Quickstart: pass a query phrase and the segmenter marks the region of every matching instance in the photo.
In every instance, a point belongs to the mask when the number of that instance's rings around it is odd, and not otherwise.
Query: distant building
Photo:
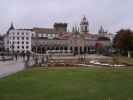
[[[47,39],[51,39],[55,38],[57,34],[55,33],[54,29],[50,28],[52,29],[48,28],[38,28],[36,27],[32,29],[32,33],[33,31],[35,33],[33,37],[32,35],[32,38],[40,38],[40,39],[42,38],[45,39],[43,38]]]
[[[101,37],[102,37],[110,39],[112,42],[113,40],[113,38],[114,34],[110,33],[107,31],[106,32],[102,26],[101,26],[98,32],[100,38]]]
[[[0,35],[0,52],[4,51],[4,36]]]
[[[58,37],[58,33],[68,32],[67,31],[67,23],[55,23],[53,26],[53,28],[43,28],[35,27],[31,30],[36,33],[35,36],[35,37],[40,38],[46,38],[44,39],[48,38],[46,39],[52,39]]]
[[[101,27],[101,31],[100,29],[99,34],[93,34],[89,32],[89,23],[86,17],[84,16],[81,20],[80,24],[80,28],[76,27],[77,26],[73,27],[73,31],[71,32],[67,32],[67,23],[55,23],[53,26],[53,28],[43,28],[35,27],[31,29],[15,29],[12,23],[11,26],[7,32],[7,33],[5,36],[4,41],[5,49],[11,51],[23,52],[29,51],[37,53],[43,53],[43,54],[50,50],[55,50],[63,52],[71,51],[71,53],[76,54],[85,54],[89,53],[97,48],[103,48],[107,46],[111,45],[111,43],[110,39],[105,39],[105,37],[109,37],[109,35],[105,34],[104,30]]]
[[[41,29],[38,29],[38,31],[34,31],[37,37],[32,39],[32,51],[38,53],[45,53],[49,50],[53,50],[64,51],[70,51],[75,54],[79,54],[90,53],[91,51],[96,49],[97,47],[102,48],[106,47],[107,46],[111,45],[111,43],[109,39],[104,39],[104,40],[99,38],[99,34],[91,34],[89,31],[89,23],[86,17],[85,16],[81,19],[80,26],[80,30],[79,32],[79,28],[75,26],[74,28],[73,26],[73,31],[71,32],[66,32],[66,25],[60,25],[56,24],[57,26],[54,25],[54,28],[56,31],[49,33],[45,33],[45,30]],[[42,33],[46,34],[44,35],[37,35]],[[52,37],[51,39],[48,35],[51,35]],[[61,28],[58,28],[59,27]],[[64,32],[61,32],[62,31]]]
[[[4,41],[5,49],[8,51],[20,52],[24,52],[31,51],[31,43],[32,31],[29,29],[15,29],[12,23],[11,26],[8,31],[6,35],[5,36]]]
[[[67,23],[55,23],[54,26],[54,30],[56,33],[67,32]]]

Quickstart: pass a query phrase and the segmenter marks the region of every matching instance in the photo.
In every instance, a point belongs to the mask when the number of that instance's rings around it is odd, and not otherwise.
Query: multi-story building
[[[44,36],[47,36],[50,34],[54,36],[52,38],[46,37],[37,37],[32,39],[32,51],[34,52],[41,53],[45,53],[49,50],[70,51],[75,54],[79,54],[88,53],[93,49],[99,48],[103,48],[107,46],[111,45],[111,43],[109,39],[105,40],[103,40],[99,38],[99,34],[91,34],[89,31],[89,23],[86,17],[84,17],[81,19],[80,26],[80,31],[78,27],[74,27],[73,30],[73,32],[66,32],[67,26],[63,25],[63,28],[61,27],[62,32],[58,32],[54,31],[50,33],[46,33],[45,30],[41,29],[38,28],[38,30],[34,30],[35,34],[39,36],[40,33],[48,34]],[[59,27],[58,29],[60,29]],[[62,30],[63,29],[65,30]]]
[[[42,39],[40,38],[44,39],[48,39],[46,38],[51,39],[52,39],[56,37],[57,37],[57,33],[55,33],[54,29],[46,28],[41,28],[35,27],[32,29],[32,33],[33,31],[35,33],[33,37],[32,35],[32,38],[39,38]]]
[[[11,51],[18,52],[22,52],[31,51],[31,40],[32,34],[33,32],[29,29],[15,29],[12,23],[11,26],[8,31],[6,35],[5,36],[4,40],[5,42],[4,41],[5,47],[5,49]]]
[[[0,35],[0,52],[4,51],[4,36]]]
[[[112,42],[113,40],[114,34],[110,33],[107,31],[106,32],[102,26],[101,26],[98,32],[99,33],[99,37],[103,37],[111,40]]]
[[[75,54],[79,54],[88,53],[93,49],[99,48],[103,48],[107,46],[111,45],[111,43],[109,39],[104,39],[99,38],[101,34],[91,34],[89,31],[89,23],[86,17],[84,16],[81,20],[80,24],[80,28],[76,27],[74,27],[72,32],[67,32],[67,23],[55,23],[53,28],[41,28],[35,27],[31,29],[15,29],[13,25],[14,24],[12,24],[4,38],[5,42],[4,41],[6,50],[13,51],[17,51],[19,52],[26,51],[24,52],[29,51],[39,53],[45,53],[49,50],[66,51],[70,51]]]

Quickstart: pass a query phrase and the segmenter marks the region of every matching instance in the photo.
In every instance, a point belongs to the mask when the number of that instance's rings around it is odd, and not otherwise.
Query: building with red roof
[[[32,33],[31,38],[30,44],[31,50],[32,52],[41,53],[45,53],[49,50],[71,51],[74,54],[79,54],[88,53],[92,50],[90,49],[95,49],[100,47],[103,48],[107,46],[111,45],[111,43],[109,39],[102,34],[103,30],[103,27],[100,31],[100,34],[94,34],[89,31],[89,22],[85,16],[81,19],[80,25],[79,23],[80,27],[81,28],[75,27],[74,26],[72,32],[68,32],[67,29],[68,24],[66,23],[55,23],[53,26],[53,28],[43,28],[35,27],[31,29],[14,29],[14,28],[12,24],[7,33],[10,33],[10,30],[14,30],[15,33],[19,31],[21,31],[21,33],[26,32],[24,31]]]

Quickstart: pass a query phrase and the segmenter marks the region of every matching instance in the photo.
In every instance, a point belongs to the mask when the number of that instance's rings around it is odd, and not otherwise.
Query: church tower
[[[89,32],[89,23],[86,17],[85,16],[81,19],[80,26],[80,30],[82,33]]]
[[[104,37],[106,36],[108,32],[104,30],[103,26],[101,26],[98,32],[99,34],[99,36]]]

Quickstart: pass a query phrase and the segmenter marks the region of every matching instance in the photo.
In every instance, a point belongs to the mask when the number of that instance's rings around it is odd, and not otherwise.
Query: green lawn
[[[26,70],[2,79],[0,79],[0,100],[133,100],[133,69],[121,69],[93,68],[69,68],[71,69],[63,68],[53,68],[47,69],[39,68],[36,68],[32,69],[28,69]]]

